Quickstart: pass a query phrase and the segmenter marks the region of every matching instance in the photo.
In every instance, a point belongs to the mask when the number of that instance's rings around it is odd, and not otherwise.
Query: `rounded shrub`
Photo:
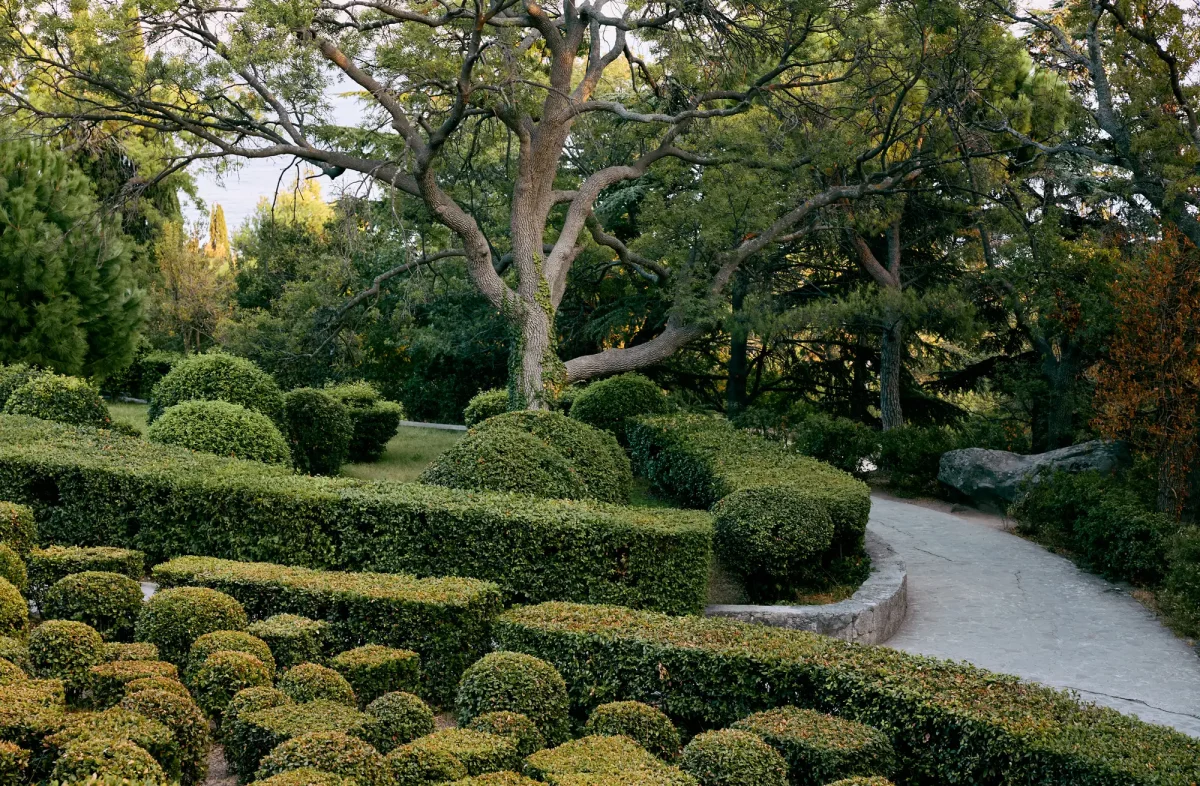
[[[0,685],[3,685],[28,679],[26,672],[20,667],[8,660],[0,658]]]
[[[45,739],[44,746],[46,758],[51,758],[58,752],[87,739],[126,740],[132,742],[152,756],[171,780],[178,780],[181,769],[181,748],[170,729],[164,725],[143,715],[117,707],[113,707],[102,712],[80,714],[69,718],[64,728]]]
[[[352,462],[374,462],[382,456],[390,439],[395,436],[404,414],[402,406],[395,402],[383,400],[379,390],[365,381],[343,383],[325,388],[325,392],[346,406],[353,426],[348,458]]]
[[[103,657],[106,662],[125,661],[160,661],[158,649],[155,645],[143,642],[106,642],[102,650]]]
[[[553,666],[533,656],[512,652],[493,652],[478,661],[465,671],[459,683],[456,696],[456,709],[460,725],[466,726],[475,717],[489,712],[506,711],[524,714],[532,720],[548,744],[554,745],[568,739],[568,717],[569,705],[565,681]]]
[[[37,527],[32,509],[27,506],[0,500],[0,542],[8,545],[21,556],[28,556],[37,541]]]
[[[6,543],[0,543],[0,578],[8,581],[21,592],[26,592],[28,585],[28,574],[24,561],[18,553]]]
[[[287,463],[291,458],[286,441],[275,424],[266,416],[242,406],[220,401],[188,401],[168,408],[148,429],[147,438],[153,442],[180,446],[192,450],[273,464]]]
[[[787,706],[754,714],[735,723],[734,728],[754,733],[782,754],[788,766],[789,780],[794,786],[820,786],[839,779],[855,776],[890,776],[895,766],[895,754],[889,738],[881,731],[865,724],[807,709]]]
[[[112,424],[108,409],[98,391],[84,380],[74,377],[45,374],[33,378],[14,390],[4,406],[4,414],[23,415],[80,426],[103,428]]]
[[[0,635],[15,633],[22,631],[27,624],[29,606],[15,585],[11,582],[4,578],[0,578]]]
[[[32,668],[27,644],[15,638],[8,636],[0,635],[0,657],[16,665],[26,672],[31,672]]]
[[[787,786],[787,765],[781,755],[757,736],[748,732],[729,729],[722,729],[701,734],[692,739],[684,749],[680,763],[681,769],[693,776],[703,786]]]
[[[145,574],[145,555],[140,551],[108,547],[50,546],[46,548],[32,548],[28,556],[28,567],[31,598],[40,605],[44,600],[45,594],[55,582],[72,574],[90,571],[100,571],[120,574],[137,581]]]
[[[285,771],[266,779],[255,781],[259,786],[360,786],[355,780],[331,773],[325,772],[308,767]]]
[[[67,576],[54,583],[46,593],[42,609],[43,618],[50,619],[74,620],[91,625],[105,640],[120,641],[132,638],[138,616],[143,603],[143,592],[138,582],[116,573],[100,571],[88,571]]]
[[[125,697],[144,690],[165,691],[192,701],[191,693],[184,684],[177,679],[163,676],[152,676],[148,677],[142,677],[129,681],[125,686]]]
[[[91,776],[129,781],[140,784],[168,784],[168,778],[161,766],[147,751],[130,741],[119,739],[89,738],[68,745],[55,764],[51,779],[63,783],[79,783],[88,781]]]
[[[420,680],[419,657],[415,652],[372,644],[368,644],[339,654],[331,660],[331,666],[348,681],[359,701],[365,704],[387,693],[398,691],[414,692],[418,689]]]
[[[14,391],[33,379],[51,372],[22,363],[15,363],[0,366],[0,410],[5,405]]]
[[[508,771],[499,771],[470,777],[454,782],[448,786],[541,786],[541,782],[535,781],[516,772]],[[579,786],[583,786],[594,783],[599,786],[603,783],[608,783],[607,779],[600,782],[589,780],[579,780]]]
[[[422,483],[472,490],[506,491],[550,498],[581,499],[586,496],[584,485],[567,460],[543,441],[523,430],[511,426],[484,430],[477,427],[436,458],[419,478]]]
[[[767,486],[740,490],[721,499],[713,508],[715,550],[723,565],[741,579],[748,595],[755,599],[778,597],[800,582],[819,566],[822,553],[831,545],[835,530],[833,521],[825,505],[816,497],[799,488],[784,486]]]
[[[505,711],[494,711],[474,717],[466,727],[472,730],[488,733],[507,738],[512,742],[521,758],[525,758],[545,747],[545,741],[541,733],[531,719],[524,714]]]
[[[375,719],[369,729],[369,739],[379,751],[386,754],[400,745],[406,744],[417,738],[433,733],[435,726],[433,712],[425,702],[411,693],[397,691],[384,694],[367,705],[365,712]]]
[[[678,754],[681,743],[680,736],[671,719],[660,710],[640,702],[632,701],[619,701],[600,705],[593,710],[585,726],[585,733],[590,735],[627,736],[659,758],[670,760]]]
[[[466,426],[471,427],[490,418],[508,412],[508,392],[504,389],[496,388],[483,391],[477,394],[470,399],[463,411],[463,419]]]
[[[29,655],[34,677],[61,679],[73,686],[81,686],[87,681],[89,670],[102,662],[102,639],[99,633],[85,623],[65,620],[50,620],[36,627],[29,636]]]
[[[324,391],[312,388],[299,388],[284,395],[284,410],[285,432],[290,445],[293,464],[301,472],[316,475],[335,475],[348,456],[353,427],[347,407]]]
[[[410,745],[401,746],[390,752],[385,758],[388,775],[395,786],[425,786],[463,779],[468,776],[467,768],[457,757],[448,751],[427,749]]]
[[[247,653],[259,659],[267,668],[273,681],[276,665],[269,646],[261,639],[247,632],[238,630],[222,630],[205,634],[197,638],[191,645],[184,676],[189,682],[211,654],[220,651],[233,651]]]
[[[189,696],[166,690],[147,688],[127,695],[120,703],[121,709],[137,713],[160,723],[171,730],[180,748],[182,783],[187,786],[203,783],[207,773],[207,761],[209,741],[208,723],[201,710]]]
[[[478,775],[489,772],[511,770],[520,766],[520,759],[512,742],[507,738],[463,728],[451,728],[434,732],[397,749],[393,754],[406,748],[449,753],[464,765],[468,775]]]
[[[355,692],[349,682],[335,670],[314,663],[303,663],[288,669],[280,679],[278,688],[298,703],[324,699],[338,702],[352,706],[356,704]]]
[[[88,686],[92,705],[101,708],[109,707],[118,704],[126,693],[126,686],[133,681],[149,677],[155,677],[178,680],[178,671],[174,665],[163,661],[117,661],[95,665],[88,670]]]
[[[323,654],[329,630],[329,622],[312,620],[301,616],[290,614],[279,614],[251,624],[248,630],[252,634],[262,639],[270,646],[278,670],[285,670],[301,663],[310,662],[317,663],[323,661]]]
[[[228,739],[231,731],[242,715],[286,705],[293,703],[289,696],[274,688],[267,686],[258,686],[243,689],[234,694],[227,706],[223,715],[220,727],[220,736],[224,739]]]
[[[261,413],[276,422],[282,421],[283,397],[274,379],[249,360],[221,353],[211,353],[190,356],[176,362],[171,369],[153,388],[147,419],[153,424],[168,408],[186,401],[198,400],[223,401]]]
[[[261,762],[255,778],[261,780],[286,771],[303,768],[311,768],[352,778],[362,786],[375,786],[388,782],[384,760],[376,749],[366,742],[341,732],[313,732],[292,738],[275,747]]]
[[[210,655],[193,675],[191,687],[197,702],[207,715],[219,721],[226,708],[237,693],[246,688],[267,686],[271,684],[271,672],[261,660],[247,653],[232,651],[219,651]]]
[[[592,426],[612,433],[621,445],[627,445],[626,420],[631,417],[658,414],[668,411],[667,398],[659,386],[644,376],[636,373],[626,373],[592,383],[574,396],[570,411],[570,417]]]
[[[136,640],[156,644],[163,659],[182,665],[193,642],[202,635],[221,630],[244,630],[247,625],[247,616],[241,604],[231,596],[208,588],[192,587],[178,587],[160,591],[143,604],[136,627]]]

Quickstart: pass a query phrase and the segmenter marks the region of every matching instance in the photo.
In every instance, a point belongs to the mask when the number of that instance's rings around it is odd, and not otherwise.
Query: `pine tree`
[[[93,195],[91,184],[65,156],[49,148],[25,142],[9,142],[0,147],[0,362],[28,362],[64,373],[103,376],[129,365],[142,321],[141,293],[132,286],[129,265],[131,243],[121,230],[118,218],[102,210]]]

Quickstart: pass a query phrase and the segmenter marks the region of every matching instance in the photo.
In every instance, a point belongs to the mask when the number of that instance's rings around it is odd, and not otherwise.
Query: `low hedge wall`
[[[1102,708],[1077,704],[1069,694],[968,666],[877,647],[865,647],[814,634],[709,618],[675,617],[623,608],[548,603],[509,611],[496,622],[493,633],[501,648],[535,655],[555,665],[566,680],[575,711],[581,715],[598,704],[622,698],[652,702],[692,730],[726,726],[757,711],[789,705],[816,709],[873,726],[888,735],[899,758],[900,782],[952,784],[1004,784],[1098,786],[1192,786],[1200,781],[1200,740]]]
[[[281,468],[196,453],[121,436],[111,431],[69,427],[25,417],[0,416],[0,498],[29,503],[36,511],[42,539],[62,544],[119,546],[144,550],[151,561],[191,554],[327,568],[435,575],[464,575],[496,582],[517,601],[557,600],[620,604],[675,613],[698,612],[704,605],[712,538],[711,516],[702,513],[543,500],[512,495],[462,491],[421,485],[296,476]]]
[[[422,579],[400,574],[340,573],[262,563],[243,563],[204,557],[181,557],[154,567],[152,576],[164,586],[203,586],[229,594],[241,602],[251,620],[262,620],[284,612],[330,623],[330,636],[343,650],[369,643],[411,650],[419,654],[429,695],[442,702],[450,696],[462,672],[488,650],[491,623],[502,607],[500,593],[496,585],[473,579],[456,578]]]

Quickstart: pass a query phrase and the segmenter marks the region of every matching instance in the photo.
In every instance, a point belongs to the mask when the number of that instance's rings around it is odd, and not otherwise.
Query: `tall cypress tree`
[[[129,365],[142,321],[141,292],[134,287],[130,273],[130,242],[121,230],[119,218],[104,210],[94,198],[91,185],[66,156],[47,147],[26,142],[8,142],[0,147],[0,361],[33,363],[64,373],[103,376]]]

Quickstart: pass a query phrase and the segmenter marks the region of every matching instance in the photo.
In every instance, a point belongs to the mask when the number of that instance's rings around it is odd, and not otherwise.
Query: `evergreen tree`
[[[119,219],[101,210],[88,181],[63,154],[28,142],[9,142],[0,147],[0,361],[32,363],[69,374],[104,375],[125,367],[131,361],[142,320],[141,293],[131,284],[128,238],[121,232]]]
[[[229,255],[229,239],[224,212],[221,204],[215,204],[210,218],[209,235],[209,252],[213,257],[224,258]]]

